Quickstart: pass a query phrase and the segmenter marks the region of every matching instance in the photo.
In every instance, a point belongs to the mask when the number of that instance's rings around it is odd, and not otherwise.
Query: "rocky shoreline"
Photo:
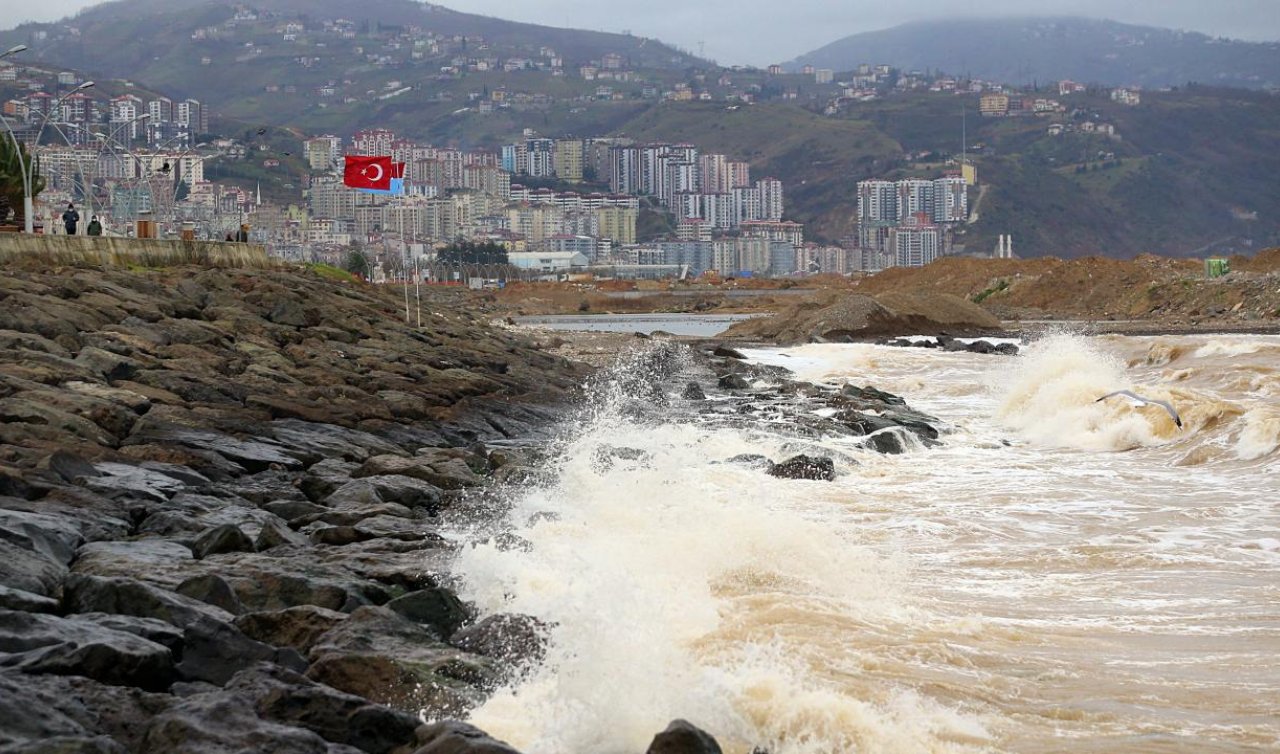
[[[447,720],[479,701],[518,659],[537,652],[538,627],[520,616],[477,617],[446,586],[446,569],[455,544],[440,534],[441,515],[486,484],[519,474],[530,444],[545,438],[589,369],[539,351],[522,338],[481,326],[452,292],[428,291],[422,328],[405,325],[402,303],[374,288],[344,284],[303,272],[182,268],[136,272],[69,268],[47,273],[9,272],[0,276],[0,705],[0,752],[444,752],[512,750],[457,722],[423,726],[421,716]]]
[[[456,720],[541,653],[547,628],[528,615],[479,615],[450,589],[449,570],[463,525],[502,507],[503,489],[536,482],[544,472],[543,450],[594,369],[549,351],[593,351],[599,365],[625,350],[631,362],[604,378],[625,381],[639,411],[670,410],[698,421],[746,423],[782,414],[793,427],[797,453],[784,459],[727,458],[781,478],[833,479],[835,461],[805,446],[805,437],[857,435],[868,450],[891,453],[937,441],[939,422],[872,388],[832,390],[790,380],[784,370],[748,364],[733,348],[637,338],[552,344],[479,322],[459,292],[430,290],[422,304],[424,327],[404,323],[403,300],[371,287],[336,282],[308,272],[180,268],[140,271],[68,269],[0,274],[0,719],[0,752],[365,752],[514,754],[515,750]],[[668,754],[720,752],[716,740],[690,723],[675,720],[648,749]]]

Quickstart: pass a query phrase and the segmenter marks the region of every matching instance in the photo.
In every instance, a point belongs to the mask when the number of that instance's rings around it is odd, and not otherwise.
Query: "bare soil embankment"
[[[960,336],[989,334],[1003,329],[1000,320],[972,302],[949,294],[892,292],[876,297],[854,293],[829,292],[813,300],[790,306],[774,315],[737,323],[727,331],[726,338],[768,341],[786,345],[810,342],[846,342],[904,334],[923,334]]]

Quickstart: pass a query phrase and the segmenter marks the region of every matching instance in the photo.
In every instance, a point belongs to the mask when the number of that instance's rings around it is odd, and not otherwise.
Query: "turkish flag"
[[[388,156],[345,156],[344,185],[349,187],[361,189],[390,190],[393,171],[392,157]]]
[[[404,179],[405,163],[401,162],[394,162],[392,169],[392,179]]]

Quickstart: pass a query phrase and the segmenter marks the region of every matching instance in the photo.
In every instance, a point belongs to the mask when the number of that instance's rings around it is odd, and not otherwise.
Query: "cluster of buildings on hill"
[[[968,219],[967,181],[962,174],[954,174],[935,179],[870,180],[857,183],[858,247],[864,252],[864,269],[878,269],[890,266],[919,266],[928,264],[949,251],[952,230]]]

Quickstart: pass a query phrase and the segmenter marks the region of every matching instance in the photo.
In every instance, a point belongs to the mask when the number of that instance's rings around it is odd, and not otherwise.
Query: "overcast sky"
[[[888,4],[882,0],[442,0],[445,7],[515,20],[616,32],[627,30],[639,36],[655,37],[695,53],[700,51],[722,63],[763,65],[785,61],[847,35],[896,25],[908,21],[945,17],[993,15],[1064,14],[1108,18],[1119,21],[1195,31],[1255,41],[1280,40],[1280,0],[974,0],[962,3],[951,0],[918,0]],[[20,0],[0,0],[11,22],[55,20],[97,3],[97,0],[43,0],[37,3]]]

